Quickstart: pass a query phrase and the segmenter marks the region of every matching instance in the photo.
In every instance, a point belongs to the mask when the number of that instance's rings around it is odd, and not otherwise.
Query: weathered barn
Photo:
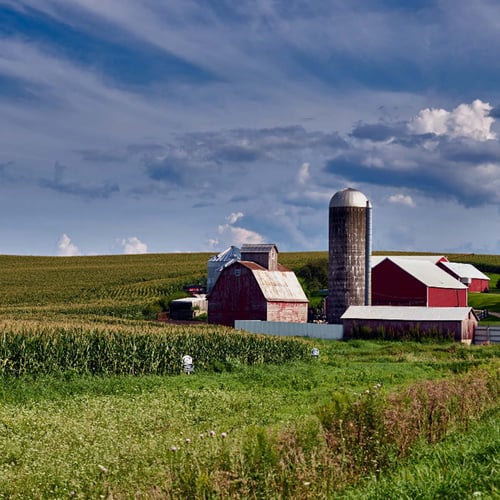
[[[443,307],[467,307],[467,287],[429,260],[410,259],[403,257],[388,257],[372,267],[372,305],[410,306]]]
[[[452,335],[458,342],[471,343],[474,335],[474,331],[478,323],[478,319],[471,307],[437,307],[387,306],[350,306],[342,316],[344,328],[344,338],[349,338],[358,334],[361,328],[368,337],[370,332],[385,331],[388,337],[402,338],[406,332],[413,333],[417,331],[423,334],[440,336],[445,335]]]
[[[307,322],[308,300],[294,273],[277,262],[277,249],[275,245],[262,245],[250,247],[243,245],[242,250],[242,258],[248,258],[254,254],[260,263],[248,260],[235,261],[221,271],[220,275],[208,297],[208,322],[233,326],[235,320],[252,320],[298,322]],[[249,248],[253,252],[246,252]]]
[[[469,292],[487,292],[489,289],[490,278],[477,269],[474,265],[469,264],[450,262],[444,262],[438,262],[438,266],[447,272],[452,276],[467,286]]]

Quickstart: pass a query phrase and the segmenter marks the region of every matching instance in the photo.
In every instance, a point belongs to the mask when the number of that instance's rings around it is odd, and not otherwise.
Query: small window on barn
[[[234,272],[235,276],[236,277],[240,277],[241,271],[241,269],[240,268],[236,268]]]

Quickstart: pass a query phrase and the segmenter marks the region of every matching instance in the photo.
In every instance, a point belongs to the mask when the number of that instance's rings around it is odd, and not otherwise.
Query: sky
[[[500,3],[495,0],[237,0],[0,0],[0,254],[65,256],[134,253],[211,252],[215,254],[233,244],[275,242],[281,252],[328,250],[328,202],[338,190],[350,187],[361,190],[373,204],[373,250],[500,254]]]

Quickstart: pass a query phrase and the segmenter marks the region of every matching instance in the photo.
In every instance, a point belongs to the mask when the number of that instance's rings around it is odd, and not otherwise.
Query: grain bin
[[[329,266],[328,270],[329,290],[327,313],[329,323],[341,323],[340,317],[350,305],[370,305],[371,301],[370,293],[371,224],[371,204],[365,195],[359,191],[351,188],[347,188],[336,193],[331,199],[329,207]]]

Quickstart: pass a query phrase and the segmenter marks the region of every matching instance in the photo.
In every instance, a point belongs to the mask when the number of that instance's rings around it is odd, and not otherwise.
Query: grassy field
[[[479,490],[485,499],[497,496],[499,430],[494,418],[498,413],[500,346],[467,347],[450,343],[332,342],[245,335],[228,328],[207,325],[179,326],[144,320],[144,308],[177,292],[187,283],[204,282],[208,254],[151,255],[61,258],[0,256],[0,498],[410,498],[469,498]],[[280,262],[294,269],[326,257],[326,252],[280,254]],[[489,294],[477,294],[477,306],[496,310],[498,289]],[[182,375],[180,356],[189,352],[195,359],[195,374]],[[311,347],[320,348],[320,359],[310,359]],[[485,260],[490,267],[500,264],[498,258]]]

